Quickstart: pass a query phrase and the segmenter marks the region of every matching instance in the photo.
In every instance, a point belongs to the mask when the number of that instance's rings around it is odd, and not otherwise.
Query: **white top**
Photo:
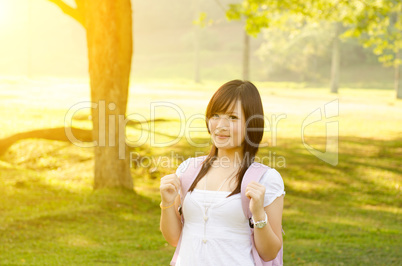
[[[250,241],[250,231],[248,219],[244,215],[242,208],[240,193],[226,198],[231,192],[221,191],[208,191],[197,189],[193,189],[195,191],[187,193],[182,206],[185,221],[183,229],[180,250],[176,264],[177,266],[198,265],[202,266],[207,265],[243,265],[241,266],[255,265],[251,252],[252,245]],[[270,204],[278,197],[285,194],[283,180],[279,173],[274,169],[268,169],[258,183],[265,184],[266,190],[264,202],[264,207]],[[190,159],[186,159],[177,169],[176,174],[180,177],[187,167]],[[208,209],[205,216],[205,208],[209,208]]]

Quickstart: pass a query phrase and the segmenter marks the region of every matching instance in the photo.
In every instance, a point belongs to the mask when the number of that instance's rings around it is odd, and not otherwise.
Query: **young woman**
[[[179,254],[175,265],[187,266],[200,265],[256,265],[251,251],[250,230],[249,221],[243,213],[240,193],[241,183],[245,172],[253,162],[263,135],[264,124],[262,103],[258,90],[252,83],[247,81],[233,80],[222,85],[213,96],[208,105],[206,112],[206,125],[212,141],[212,147],[209,154],[202,159],[202,165],[195,179],[182,202],[179,195],[182,175],[190,164],[194,162],[194,158],[189,158],[180,165],[175,173],[163,177],[160,184],[161,202],[161,213],[160,228],[166,240],[173,246],[177,246],[181,237]],[[282,217],[284,192],[284,184],[281,176],[275,169],[269,168],[263,175],[259,182],[249,182],[245,194],[250,200],[249,208],[252,214],[252,219],[259,226],[254,226],[254,243],[260,257],[266,262],[275,259],[282,246]],[[183,224],[178,209],[181,205],[185,223]]]

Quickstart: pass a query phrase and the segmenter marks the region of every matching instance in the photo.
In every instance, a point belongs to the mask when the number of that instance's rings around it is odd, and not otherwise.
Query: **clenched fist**
[[[251,212],[253,216],[260,217],[257,219],[262,220],[264,217],[264,204],[265,190],[266,190],[265,186],[257,182],[254,181],[249,183],[246,189],[245,195],[249,198],[250,198],[250,203],[249,207]]]
[[[180,181],[177,175],[175,174],[171,174],[165,176],[161,178],[160,187],[161,198],[162,204],[163,205],[165,206],[170,205],[173,203],[177,196],[180,188]]]

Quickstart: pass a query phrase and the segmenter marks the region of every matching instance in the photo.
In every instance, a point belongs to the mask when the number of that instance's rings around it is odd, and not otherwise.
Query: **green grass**
[[[402,206],[401,191],[402,171],[401,167],[402,149],[402,103],[393,99],[394,93],[388,90],[343,88],[338,95],[329,94],[326,89],[306,87],[296,84],[291,88],[280,83],[260,83],[259,87],[263,98],[265,111],[271,114],[287,113],[287,118],[279,123],[277,145],[260,149],[259,156],[271,156],[271,166],[280,158],[286,158],[286,167],[276,167],[284,179],[286,192],[283,217],[284,239],[284,261],[286,265],[398,265],[402,259]],[[166,244],[159,230],[159,177],[174,171],[174,167],[151,166],[131,170],[135,183],[135,192],[112,190],[92,191],[93,163],[92,148],[82,148],[63,142],[27,139],[14,144],[0,159],[0,265],[26,264],[33,265],[53,264],[68,265],[84,264],[93,265],[168,265],[174,249]],[[33,128],[62,125],[66,109],[55,105],[45,88],[34,95],[49,100],[40,106],[30,99],[30,83],[24,87],[18,82],[19,90],[7,99],[1,97],[0,116],[9,118],[2,121],[1,137]],[[337,97],[340,103],[339,130],[339,165],[332,166],[311,155],[300,141],[300,124],[308,114]],[[132,90],[129,111],[149,115],[149,102],[159,100],[176,102],[187,115],[204,112],[204,105],[218,84],[212,83],[197,85],[190,82],[172,83],[135,84]],[[171,156],[171,151],[186,158],[196,151],[206,152],[208,148],[193,148],[183,139],[172,147],[160,148],[152,147],[147,143],[133,150],[144,156]],[[325,126],[320,124],[306,131],[306,139],[311,146],[323,150]],[[156,124],[156,131],[174,136],[178,121]],[[201,132],[194,135],[197,141],[206,143],[207,133]],[[73,93],[64,100],[66,105],[81,96]],[[139,129],[131,128],[127,131],[132,138],[139,134]],[[267,132],[265,140],[272,143],[272,134]],[[78,121],[80,125],[88,126],[86,119]],[[157,140],[162,141],[170,138],[157,136]],[[71,84],[78,92],[81,85]],[[170,158],[177,164],[181,159]],[[150,172],[153,167],[157,167],[157,172]],[[203,121],[193,124],[203,126]],[[143,93],[135,94],[136,88]]]

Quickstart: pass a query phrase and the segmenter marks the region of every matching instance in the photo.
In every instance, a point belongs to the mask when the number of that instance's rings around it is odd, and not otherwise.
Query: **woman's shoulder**
[[[264,202],[264,207],[270,205],[276,198],[286,194],[285,189],[284,183],[283,179],[281,175],[276,169],[272,168],[268,168],[268,169],[261,178],[259,182],[260,184],[264,185],[266,189],[265,193]]]
[[[259,182],[260,183],[264,185],[268,188],[275,188],[281,190],[285,189],[284,188],[284,183],[283,179],[281,175],[276,169],[268,167],[267,171],[264,173]]]
[[[206,154],[205,156],[191,157],[188,158],[181,163],[178,167],[176,171],[176,175],[180,178],[181,176],[186,170],[190,165],[191,164],[198,164],[202,162],[206,157]]]

